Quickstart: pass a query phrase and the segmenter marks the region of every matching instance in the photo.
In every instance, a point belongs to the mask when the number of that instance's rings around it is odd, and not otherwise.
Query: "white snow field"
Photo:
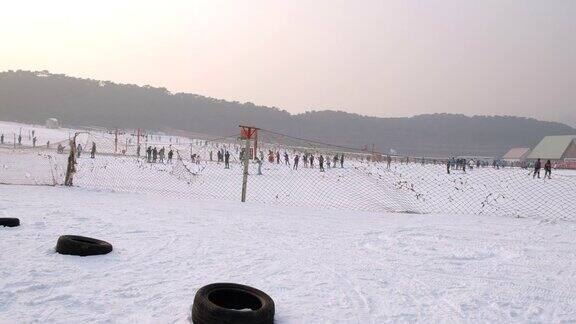
[[[0,323],[46,322],[51,323],[187,323],[196,289],[213,282],[235,282],[250,285],[267,292],[276,302],[276,323],[486,323],[505,322],[576,323],[576,172],[554,169],[552,179],[533,179],[528,170],[518,168],[454,170],[448,176],[444,164],[420,164],[416,158],[410,164],[368,162],[348,156],[344,168],[314,169],[266,162],[262,166],[263,175],[257,175],[257,164],[250,164],[247,203],[239,203],[243,167],[238,162],[239,144],[232,138],[221,142],[152,135],[142,145],[175,148],[178,157],[171,163],[147,163],[144,157],[137,158],[133,135],[122,133],[116,146],[113,134],[95,131],[78,135],[85,152],[77,161],[73,188],[62,187],[68,155],[55,153],[56,144],[67,146],[71,129],[48,130],[37,126],[0,122],[0,133],[7,134],[0,155],[0,217],[20,217],[21,227],[0,229]],[[59,235],[83,235],[112,242],[115,251],[104,256],[76,257],[57,254],[54,249]],[[230,170],[222,164],[209,161],[209,152],[224,148],[232,153]],[[287,150],[292,156],[303,152],[265,142],[261,149]],[[97,157],[92,160],[87,152],[92,142],[97,143]],[[33,128],[39,140],[35,149],[27,135]],[[22,127],[23,143],[14,147],[14,137]],[[201,162],[193,163],[190,154],[199,154]],[[316,156],[330,153],[310,149]]]
[[[99,191],[77,188],[2,185],[0,189],[0,217],[20,217],[21,227],[0,228],[0,323],[136,323],[187,323],[195,292],[202,286],[214,282],[236,282],[254,286],[268,293],[276,301],[276,323],[395,323],[410,322],[433,323],[576,323],[576,228],[573,222],[542,222],[536,219],[513,218],[485,215],[404,214],[316,210],[231,202],[161,198],[153,195]],[[60,255],[54,249],[58,236],[64,234],[84,235],[106,240],[113,244],[115,250],[108,255],[84,257]]]

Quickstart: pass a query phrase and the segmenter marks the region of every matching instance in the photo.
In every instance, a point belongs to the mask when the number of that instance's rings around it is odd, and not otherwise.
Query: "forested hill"
[[[402,154],[437,156],[461,154],[501,155],[511,147],[524,146],[533,147],[544,135],[576,134],[576,129],[561,123],[539,121],[534,119],[504,116],[468,116],[448,114],[421,115],[409,118],[379,118],[334,111],[316,111],[293,115],[283,110],[246,103],[232,102],[186,93],[170,93],[167,89],[77,78],[45,72],[10,71],[0,73],[0,120],[42,123],[46,118],[57,117],[66,125],[89,125],[111,127],[156,129],[179,129],[208,134],[224,136],[234,134],[239,124],[249,124],[287,134],[346,146],[361,147],[374,144],[377,150],[388,153],[391,148]]]

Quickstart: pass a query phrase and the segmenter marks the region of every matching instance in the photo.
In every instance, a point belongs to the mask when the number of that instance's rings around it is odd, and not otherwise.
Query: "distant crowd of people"
[[[266,157],[264,151],[259,151],[258,156],[254,156],[254,160],[258,165],[259,175],[264,161],[275,164],[283,164],[290,166],[292,170],[298,170],[299,166],[312,169],[317,167],[320,172],[325,172],[325,170],[338,167],[343,168],[345,159],[344,154],[326,155],[321,154],[315,155],[309,152],[298,153],[294,152],[291,157],[287,150],[282,153],[278,150],[268,150]],[[541,159],[529,161],[508,162],[493,158],[491,165],[495,170],[509,166],[525,168],[533,168],[531,173],[534,178],[541,178],[541,169],[544,169],[544,178],[551,179],[552,163],[549,159],[543,165]],[[461,170],[465,172],[474,168],[490,166],[490,161],[479,159],[469,159],[452,157],[446,160],[446,171],[449,175],[452,170]],[[167,151],[166,147],[147,146],[145,159],[149,163],[173,163],[174,151],[171,144]],[[220,148],[216,152],[216,161],[224,164],[224,168],[229,169],[231,154],[228,149]],[[430,163],[430,159],[420,158],[413,158],[411,162],[409,157],[394,157],[395,161],[401,163],[417,162],[421,160],[422,164]],[[35,130],[28,130],[28,140],[32,147],[37,147],[38,141]],[[379,156],[377,160],[367,159],[380,162],[385,161],[389,170],[393,158],[388,154],[387,157]],[[201,163],[201,154],[190,152],[190,159],[191,163]],[[21,133],[17,137],[15,133],[13,146],[22,145],[23,137]],[[80,143],[76,145],[76,157],[81,158],[84,149]],[[90,153],[90,158],[96,158],[96,143],[92,142]],[[240,162],[244,157],[244,150],[236,146],[236,151],[239,155]],[[66,148],[62,143],[58,143],[57,152],[63,154]],[[1,133],[0,138],[0,144],[5,144],[5,134]],[[209,153],[209,160],[214,162],[214,155],[212,149]],[[146,134],[146,138],[162,140],[161,138]],[[141,148],[138,143],[136,153],[139,158]],[[50,141],[46,141],[46,148],[50,148]],[[203,145],[208,146],[208,141],[202,141]],[[433,160],[435,164],[443,160]],[[126,154],[126,150],[122,150],[122,154]],[[179,138],[174,143],[180,143]],[[196,144],[200,143],[197,139]]]
[[[172,148],[170,148],[166,156],[166,151],[165,147],[163,147],[159,149],[156,147],[148,146],[146,153],[147,162],[150,163],[164,163],[166,158],[166,162],[170,164],[173,162],[173,158],[174,152]]]
[[[468,161],[464,158],[455,158],[453,157],[446,160],[447,173],[450,174],[451,169],[461,170],[465,172],[467,167],[472,169],[475,164],[476,168],[483,167],[487,165],[487,163],[479,160],[473,161],[474,160]],[[540,178],[540,174],[542,167],[542,163],[539,157],[533,164],[533,173],[532,171],[533,178]],[[544,170],[544,178],[551,179],[552,165],[551,160],[548,159],[543,166]],[[499,169],[505,167],[507,164],[495,159],[492,163],[492,168]],[[530,164],[525,162],[516,165],[523,168],[527,168]]]
[[[320,172],[325,172],[326,168],[336,168],[339,163],[341,169],[344,167],[344,154],[337,154],[333,156],[327,156],[321,155],[315,156],[311,153],[294,154],[291,160],[289,153],[285,151],[282,155],[280,151],[268,150],[267,159],[269,163],[275,164],[279,164],[283,163],[284,165],[291,166],[293,170],[298,170],[301,161],[305,168],[315,168],[317,165]],[[228,150],[220,149],[222,150],[217,151],[217,162],[225,162],[225,168],[229,168],[229,164],[230,154]],[[264,152],[259,150],[259,156],[255,156],[254,160],[258,165],[259,169],[258,174],[262,174],[261,167],[265,159]],[[243,148],[239,152],[239,160],[243,162],[245,152]],[[210,161],[213,161],[213,152],[209,151],[209,157]]]
[[[321,154],[317,155],[307,152],[290,154],[286,150],[282,153],[278,150],[268,150],[266,156],[263,151],[259,151],[258,155],[254,157],[254,161],[258,166],[258,174],[262,174],[262,166],[265,161],[274,164],[283,164],[291,167],[292,170],[298,170],[299,166],[312,169],[317,168],[320,172],[324,172],[328,169],[339,167],[343,169],[345,158],[344,154],[337,154],[328,156]],[[446,160],[446,168],[448,175],[453,170],[460,170],[465,172],[474,168],[488,167],[491,162],[478,159],[469,159],[452,157]],[[172,163],[173,159],[174,151],[171,147],[165,157],[167,149],[148,146],[146,153],[146,159],[148,163]],[[208,153],[209,161],[212,162],[224,163],[224,168],[229,170],[231,154],[229,150],[224,148],[220,148],[214,153],[211,149]],[[421,160],[422,164],[429,160],[422,158],[413,158],[412,160],[408,157],[402,158],[394,157],[395,161],[401,163],[417,162]],[[540,174],[542,167],[542,161],[539,159],[534,162],[533,178],[540,178]],[[549,179],[551,178],[552,164],[550,160],[547,160],[543,167],[544,169],[544,177]],[[500,160],[494,159],[491,164],[492,168],[499,169],[508,165]],[[194,163],[200,163],[201,157],[199,153],[190,153],[190,161]],[[377,159],[379,162],[384,161],[389,170],[393,158],[388,154],[386,157]],[[236,147],[236,151],[240,161],[244,161],[244,149]],[[433,160],[435,164],[441,161]],[[92,151],[95,152],[95,145]]]

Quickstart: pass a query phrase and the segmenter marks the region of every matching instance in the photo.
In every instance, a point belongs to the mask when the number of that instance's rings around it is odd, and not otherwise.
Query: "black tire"
[[[100,240],[92,238],[80,236],[68,235],[64,235],[59,237],[56,248],[56,251],[61,254],[84,256],[96,255],[100,255],[109,253],[114,249],[110,243]]]
[[[231,283],[215,283],[203,287],[196,293],[192,310],[192,320],[194,324],[272,324],[274,321],[275,307],[273,300],[265,293],[257,289],[247,286]]]
[[[18,218],[0,218],[0,226],[12,227],[16,227],[20,225],[20,222]]]

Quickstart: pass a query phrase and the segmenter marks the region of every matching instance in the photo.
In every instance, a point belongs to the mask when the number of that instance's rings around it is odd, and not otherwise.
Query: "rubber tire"
[[[110,253],[113,249],[110,243],[100,240],[92,238],[80,236],[70,235],[64,235],[59,237],[56,247],[56,251],[61,254],[82,256],[99,255]]]
[[[231,283],[215,283],[203,287],[197,291],[192,309],[192,320],[194,324],[270,324],[274,323],[275,306],[272,298],[265,293],[257,289],[243,285]],[[259,302],[260,307],[256,310],[246,311],[235,310],[234,307],[222,307],[214,303],[210,298],[212,293],[212,299],[224,297],[227,303],[242,308],[253,308],[245,306]]]
[[[0,218],[0,226],[12,227],[16,227],[20,225],[20,222],[18,218]]]

